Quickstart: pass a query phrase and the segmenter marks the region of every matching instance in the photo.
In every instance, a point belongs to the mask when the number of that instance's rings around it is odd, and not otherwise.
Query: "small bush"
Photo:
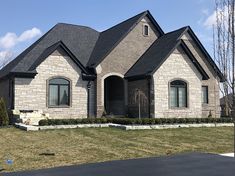
[[[47,126],[48,124],[48,120],[42,119],[44,120],[40,120],[39,122],[39,126]]]
[[[5,126],[9,125],[9,119],[7,111],[5,102],[3,98],[0,98],[0,126]]]

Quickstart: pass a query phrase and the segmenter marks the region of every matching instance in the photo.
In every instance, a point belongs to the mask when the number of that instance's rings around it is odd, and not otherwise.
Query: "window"
[[[63,78],[56,78],[49,80],[49,93],[48,102],[49,106],[69,106],[70,104],[70,82],[67,80]]]
[[[143,34],[144,36],[148,36],[149,34],[149,26],[146,24],[144,24],[143,27]]]
[[[170,84],[170,107],[187,107],[187,85],[184,81],[178,80],[174,81],[173,80]]]
[[[202,103],[204,104],[208,104],[208,86],[202,86]]]

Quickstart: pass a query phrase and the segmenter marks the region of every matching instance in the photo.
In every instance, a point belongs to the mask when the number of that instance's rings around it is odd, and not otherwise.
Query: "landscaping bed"
[[[142,119],[134,118],[85,118],[83,119],[50,119],[40,120],[39,122],[39,126],[58,125],[68,125],[87,124],[100,124],[109,123],[125,125],[155,125],[174,124],[192,124],[211,123],[233,123],[233,119],[231,118],[140,118]]]
[[[134,130],[155,129],[159,129],[182,128],[188,128],[195,127],[193,128],[204,127],[230,127],[234,126],[233,119],[229,118],[144,118],[140,119],[132,118],[87,118],[83,119],[51,119],[43,120],[39,121],[39,126],[32,125],[28,125],[21,123],[16,123],[15,126],[23,130],[30,131],[48,130],[55,129],[63,129],[86,128],[105,128],[109,127],[113,128],[117,128],[125,130]]]

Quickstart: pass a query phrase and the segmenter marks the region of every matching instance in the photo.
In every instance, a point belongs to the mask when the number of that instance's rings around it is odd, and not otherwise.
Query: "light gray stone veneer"
[[[15,109],[20,110],[41,110],[45,113],[49,113],[50,118],[83,118],[87,117],[87,81],[83,81],[81,77],[81,72],[79,68],[75,64],[68,56],[56,55],[52,54],[41,63],[37,68],[38,73],[34,79],[22,78],[15,78]],[[48,91],[47,84],[48,79],[59,76],[67,78],[67,79],[71,80],[71,100],[70,107],[61,108],[49,108],[47,104],[48,101],[47,98]],[[92,89],[91,92],[95,92]]]
[[[186,118],[187,117],[197,118],[202,116],[201,89],[201,83],[202,77],[193,64],[189,59],[185,53],[180,49],[174,51],[160,67],[154,74],[154,83],[155,105],[155,117],[159,118],[182,117]],[[171,108],[169,102],[169,89],[170,91],[169,85],[172,80],[184,80],[187,84],[188,94],[187,99],[188,97],[188,106],[184,108]]]

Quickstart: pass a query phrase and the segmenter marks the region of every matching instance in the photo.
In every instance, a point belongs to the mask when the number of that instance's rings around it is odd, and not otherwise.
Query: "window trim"
[[[206,85],[202,85],[201,90],[202,92],[200,93],[203,93],[203,87],[207,88],[206,89],[207,96],[207,100],[208,101],[204,102],[203,96],[201,100],[202,100],[202,105],[208,105],[209,103],[209,87]]]
[[[62,76],[54,76],[56,77],[51,77],[48,79],[47,80],[47,89],[46,100],[46,104],[48,108],[68,108],[72,107],[72,96],[70,95],[72,95],[71,91],[72,93],[72,82],[69,78]],[[54,80],[52,79],[64,79],[69,82],[68,87],[68,105],[51,105],[49,104],[50,90],[50,85],[61,85],[59,84],[50,84],[50,80]],[[60,94],[60,91],[58,91],[58,94]]]
[[[145,23],[144,25],[143,23],[143,32],[142,30],[143,36],[147,37],[148,35],[149,37],[149,30],[150,32],[149,27],[149,25]],[[147,27],[147,36],[145,33],[145,27]]]
[[[181,110],[188,109],[189,107],[189,84],[186,80],[179,78],[177,79],[173,79],[168,82],[168,105],[169,109],[175,109],[179,110],[183,109]],[[186,87],[185,86],[186,90],[186,106],[184,107],[179,107],[178,102],[178,98],[177,101],[177,105],[176,107],[172,107],[171,104],[171,94],[170,96],[171,92],[171,83],[175,81],[180,81],[184,82]],[[177,90],[177,98],[178,96],[178,88]]]

